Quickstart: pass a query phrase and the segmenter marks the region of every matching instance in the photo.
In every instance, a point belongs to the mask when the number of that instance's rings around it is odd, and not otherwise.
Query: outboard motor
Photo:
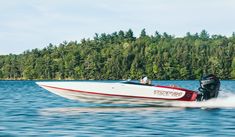
[[[199,101],[208,100],[213,98],[217,98],[218,94],[219,94],[220,86],[220,82],[219,78],[212,74],[206,76],[201,78],[199,82],[200,82],[200,84],[199,91],[200,91],[197,97],[198,102]]]

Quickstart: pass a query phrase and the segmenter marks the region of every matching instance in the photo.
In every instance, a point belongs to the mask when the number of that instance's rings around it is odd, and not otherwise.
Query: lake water
[[[146,107],[122,105],[115,106],[111,105],[92,104],[69,100],[53,94],[37,86],[34,81],[0,81],[0,136],[83,136],[166,136],[180,137],[185,136],[235,136],[235,81],[222,81],[221,86],[221,93],[219,99],[209,103],[194,104],[190,107],[201,105],[204,109],[196,108],[185,108],[183,103],[181,107]],[[198,86],[198,81],[154,81],[154,83],[164,85],[175,84],[188,89],[197,90]],[[205,109],[207,107],[211,109]]]

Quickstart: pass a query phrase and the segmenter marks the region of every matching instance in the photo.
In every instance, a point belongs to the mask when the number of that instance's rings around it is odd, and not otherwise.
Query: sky
[[[112,33],[116,31],[132,29],[137,37],[143,28],[145,28],[148,35],[153,35],[156,30],[161,33],[166,32],[177,37],[185,36],[186,32],[197,33],[204,29],[208,31],[211,34],[219,34],[229,36],[235,31],[235,0],[6,0],[0,0],[0,55],[12,54],[19,54],[24,51],[36,48],[42,49],[50,44],[48,43],[57,44],[61,43],[64,41],[79,41],[83,38],[93,38],[96,33]]]

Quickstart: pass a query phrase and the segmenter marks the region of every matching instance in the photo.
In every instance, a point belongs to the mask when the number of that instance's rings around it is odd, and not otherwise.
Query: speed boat
[[[220,86],[220,82],[218,78],[214,75],[209,75],[204,77],[200,80],[200,84],[199,91],[195,91],[183,88],[176,86],[168,86],[152,85],[142,84],[130,81],[124,81],[115,83],[93,82],[84,82],[80,81],[68,82],[36,82],[39,86],[53,93],[66,98],[76,100],[83,102],[101,103],[110,104],[110,103],[115,104],[146,104],[157,105],[169,102],[173,102],[178,101],[176,102],[186,101],[190,102],[195,101],[200,101],[207,100],[212,98],[216,98],[218,95]]]

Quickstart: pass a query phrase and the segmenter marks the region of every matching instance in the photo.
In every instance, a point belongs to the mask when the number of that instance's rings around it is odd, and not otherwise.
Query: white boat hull
[[[137,85],[121,83],[113,83],[91,82],[37,82],[38,85],[47,90],[53,93],[66,98],[83,102],[99,103],[110,104],[136,104],[161,105],[169,105],[169,102],[172,103],[172,101],[194,101],[196,95],[191,91],[183,90],[179,88],[166,87],[160,86],[149,86]],[[192,94],[188,100],[184,98],[188,93]]]

